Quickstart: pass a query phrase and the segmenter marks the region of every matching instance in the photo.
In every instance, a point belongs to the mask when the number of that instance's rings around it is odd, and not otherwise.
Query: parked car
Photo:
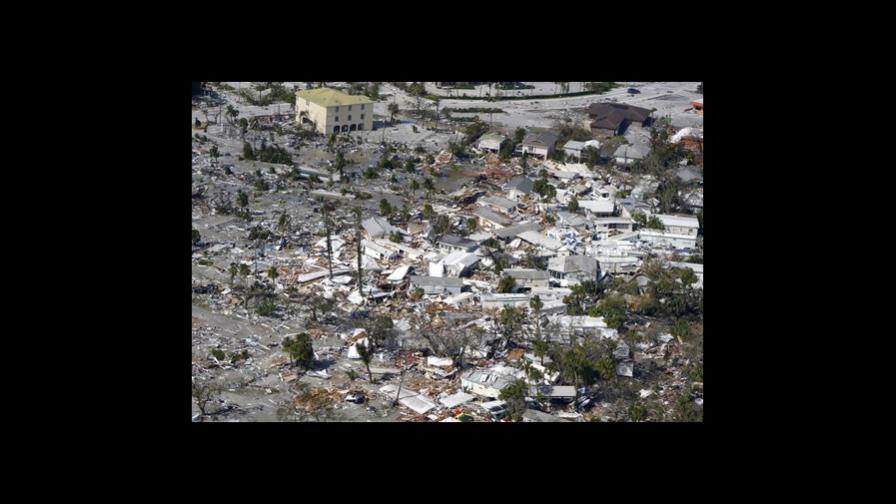
[[[636,88],[628,88],[627,92],[630,94],[640,94],[640,91]]]

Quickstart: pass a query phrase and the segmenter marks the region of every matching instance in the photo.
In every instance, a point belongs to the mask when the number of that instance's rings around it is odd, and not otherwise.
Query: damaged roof
[[[599,265],[597,260],[592,257],[581,255],[573,255],[569,256],[552,258],[549,260],[548,269],[552,271],[557,271],[566,274],[566,273],[583,272],[592,275],[596,275],[599,270]]]
[[[556,144],[559,137],[557,134],[550,132],[542,132],[540,133],[530,133],[526,135],[523,141],[523,145],[541,147],[551,147]]]
[[[643,122],[650,116],[651,112],[649,109],[628,105],[615,103],[593,103],[589,108],[589,114],[594,120],[591,124],[591,128],[617,129],[624,121]]]
[[[514,177],[504,185],[504,190],[514,190],[525,193],[531,193],[534,187],[534,181],[526,176],[520,175]]]

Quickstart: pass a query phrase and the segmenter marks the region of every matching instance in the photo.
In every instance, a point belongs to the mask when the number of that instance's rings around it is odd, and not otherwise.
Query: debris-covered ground
[[[702,116],[690,103],[703,96],[701,83],[622,83],[603,94],[501,102],[441,99],[442,108],[500,107],[501,113],[435,113],[435,103],[416,97],[411,83],[325,83],[329,86],[378,93],[373,130],[326,136],[297,125],[290,94],[322,83],[209,83],[194,97],[192,161],[192,368],[194,421],[222,422],[283,421],[435,422],[703,421]],[[591,136],[587,106],[595,102],[630,103],[652,111],[652,121],[629,125],[615,137]],[[546,158],[518,153],[532,133],[557,134],[555,152]],[[479,140],[489,132],[506,136],[497,153],[480,150]],[[594,139],[597,147],[572,158],[572,145]],[[556,89],[556,83],[522,83],[542,93]],[[570,92],[579,92],[586,83],[571,83]],[[443,89],[426,82],[428,92]]]

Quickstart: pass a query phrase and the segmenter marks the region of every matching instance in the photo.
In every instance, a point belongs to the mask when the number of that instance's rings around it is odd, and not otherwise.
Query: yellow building
[[[296,121],[300,124],[312,123],[317,131],[324,134],[362,130],[371,130],[373,126],[373,101],[362,95],[350,95],[330,88],[320,88],[300,91],[296,91]]]

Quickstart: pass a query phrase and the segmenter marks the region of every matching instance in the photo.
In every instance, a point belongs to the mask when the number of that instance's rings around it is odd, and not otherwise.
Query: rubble
[[[257,100],[280,96],[262,84],[212,84],[215,106],[193,114],[206,129],[192,145],[192,222],[199,235],[191,253],[193,380],[227,379],[228,408],[213,416],[192,411],[194,421],[272,421],[301,418],[317,421],[409,421],[432,422],[510,421],[501,391],[519,379],[538,400],[524,413],[522,421],[629,420],[629,405],[658,401],[671,418],[682,394],[702,409],[702,116],[685,111],[696,98],[694,83],[636,83],[641,92],[635,99],[620,88],[552,103],[502,101],[501,121],[476,124],[469,115],[442,119],[440,130],[411,111],[414,99],[393,83],[379,83],[400,104],[399,121],[384,128],[391,115],[384,100],[369,104],[374,130],[338,132],[332,139],[296,122],[293,106],[284,102],[262,107],[244,103],[248,92]],[[635,161],[657,155],[649,124],[641,122],[602,138],[599,131],[611,117],[589,117],[590,104],[635,102],[662,127],[670,115],[669,138],[691,154],[668,161],[669,170],[638,170]],[[305,363],[281,346],[285,337],[309,336],[312,357]],[[595,137],[591,140],[551,131],[563,116]],[[564,353],[574,350],[600,372],[572,373]],[[576,154],[569,162],[533,150],[562,137],[552,150]],[[514,142],[516,124],[522,125],[530,154],[523,161]],[[508,160],[492,152],[499,137],[515,145]],[[228,104],[251,124],[245,131],[225,116]],[[375,351],[368,370],[356,348],[361,342]],[[661,193],[673,176],[680,191],[673,199]],[[473,104],[445,97],[446,107],[463,108]],[[305,89],[307,83],[281,83],[289,90]],[[599,150],[595,159],[588,158],[588,145]],[[327,83],[337,89],[350,83]]]

